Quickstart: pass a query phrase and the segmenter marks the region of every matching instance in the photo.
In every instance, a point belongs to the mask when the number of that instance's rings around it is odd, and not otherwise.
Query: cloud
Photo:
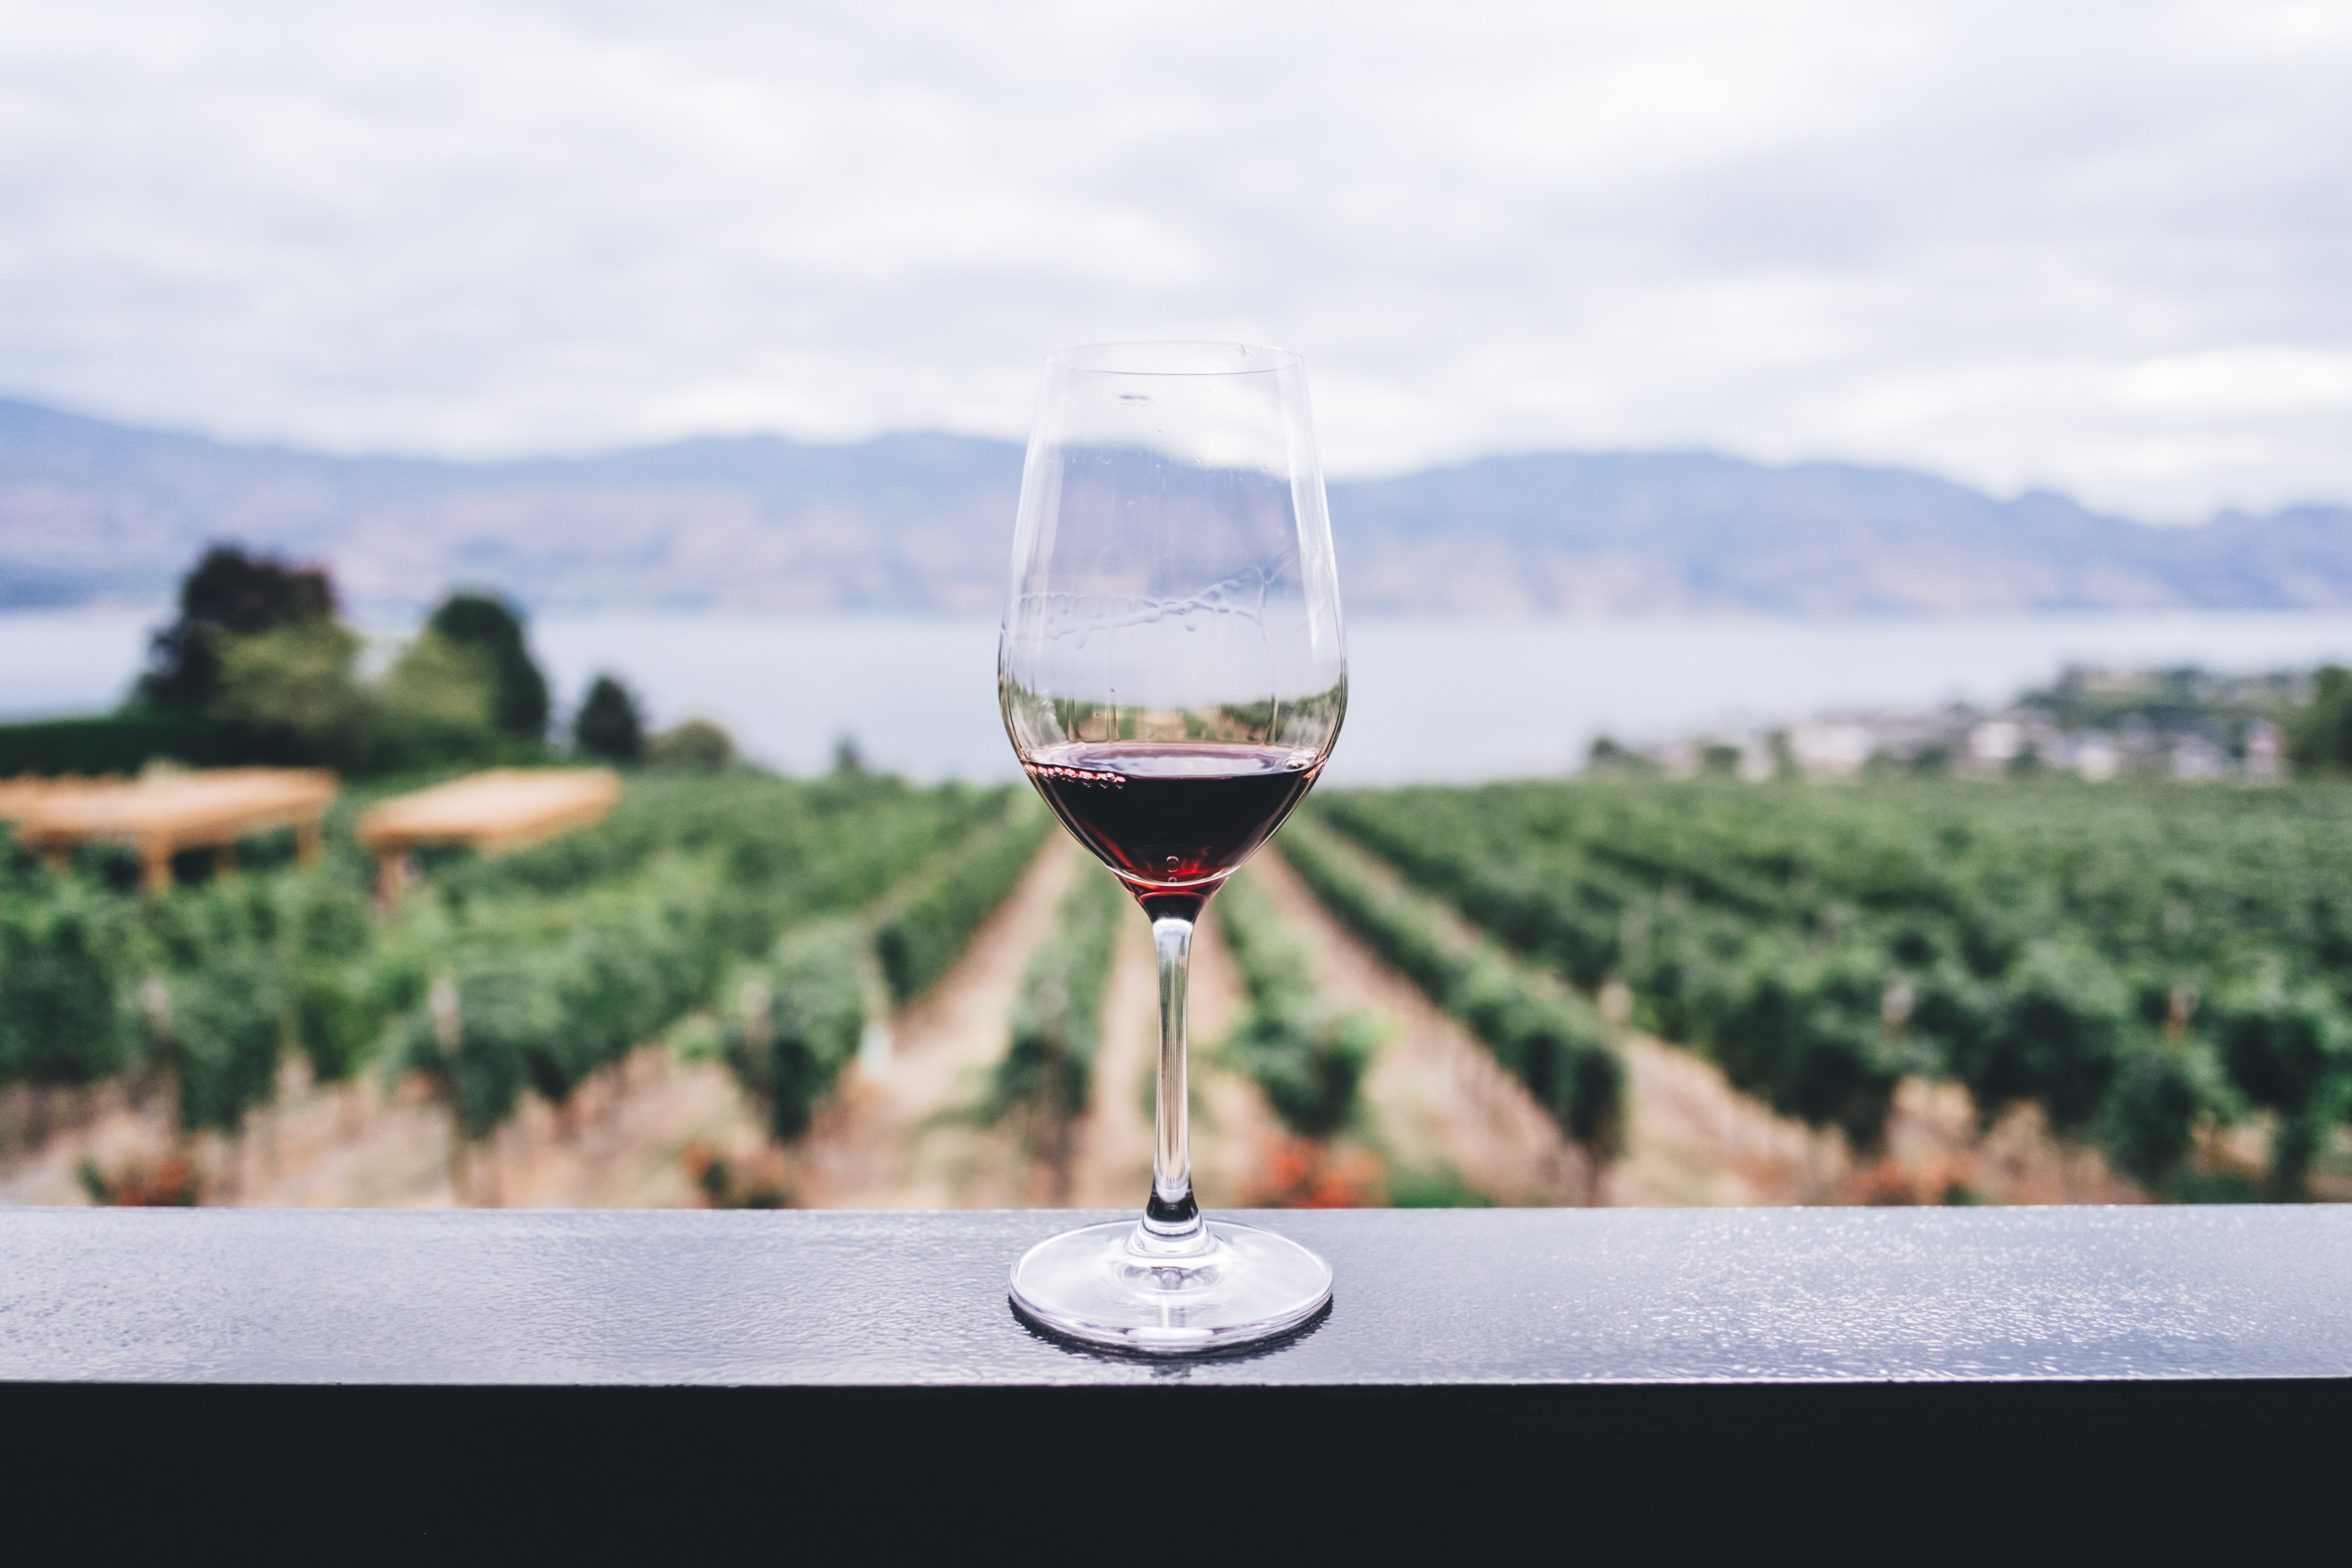
[[[748,4],[165,4],[0,0],[0,386],[121,416],[340,448],[486,455],[592,448],[706,430],[775,429],[825,438],[922,426],[1020,434],[1045,349],[1106,337],[1205,334],[1284,342],[1308,353],[1334,471],[1374,473],[1499,449],[1711,445],[1769,460],[1828,456],[1916,464],[2002,490],[2045,484],[2147,516],[2352,496],[2338,387],[2351,351],[2351,30],[2343,6],[2252,3],[1405,5]]]
[[[2352,409],[2352,353],[2330,353],[2285,346],[2249,346],[2152,358],[2134,365],[2121,376],[2116,388],[2117,400],[2126,407],[2201,417]]]

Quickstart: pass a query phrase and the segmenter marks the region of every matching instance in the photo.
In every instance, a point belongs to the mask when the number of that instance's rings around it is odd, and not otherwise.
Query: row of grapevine
[[[766,963],[747,965],[737,978],[735,1012],[727,1028],[725,1055],[740,1083],[764,1107],[771,1134],[787,1145],[807,1133],[816,1107],[859,1048],[867,1022],[868,1003],[863,974],[869,948],[865,923],[853,917],[833,916],[796,928],[779,938]]]
[[[1837,789],[1597,783],[1346,792],[1318,798],[1319,816],[1507,946],[1590,988],[1616,978],[1632,990],[1638,1023],[1712,1055],[1739,1085],[1866,1148],[1879,1137],[1896,1083],[1911,1073],[1960,1082],[1988,1121],[2021,1101],[2037,1102],[2060,1134],[2095,1139],[2120,1166],[2160,1190],[2178,1184],[2198,1131],[2263,1109],[2276,1117],[2271,1175],[2282,1196],[2300,1191],[2309,1159],[2352,1104],[2352,794],[2328,785],[2268,791],[1902,783]]]
[[[1031,956],[1014,1006],[1008,1050],[994,1069],[984,1115],[992,1122],[1017,1121],[1031,1155],[1046,1170],[1054,1202],[1067,1196],[1072,1155],[1071,1128],[1088,1105],[1104,1024],[1104,1005],[1118,940],[1131,922],[1141,925],[1132,900],[1117,880],[1090,859],[1080,864],[1056,912],[1055,927]]]
[[[736,1059],[788,1136],[844,1056],[836,990],[866,960],[844,963],[843,925],[897,889],[911,889],[899,914],[956,889],[929,928],[936,944],[968,935],[973,901],[992,903],[1010,883],[1000,862],[1034,848],[1039,813],[1025,796],[864,778],[798,782],[751,773],[639,778],[609,823],[500,860],[440,857],[424,887],[387,915],[371,909],[368,862],[331,823],[331,852],[316,870],[257,873],[139,901],[87,871],[58,876],[0,844],[0,1083],[81,1084],[127,1071],[174,1085],[182,1126],[234,1132],[274,1091],[284,1053],[299,1049],[322,1081],[373,1071],[423,1073],[439,1087],[466,1134],[479,1138],[511,1114],[526,1090],[560,1103],[586,1078],[676,1020],[764,973],[776,1016],[766,1039],[803,1041],[809,1061]]]
[[[806,787],[751,776],[652,780],[607,827],[500,861],[467,861],[438,883],[439,906],[416,918],[443,925],[438,976],[394,1023],[395,1065],[441,1084],[464,1133],[478,1139],[512,1114],[525,1088],[560,1106],[581,1082],[695,1008],[738,1002],[728,1057],[780,1138],[796,1137],[856,1043],[865,1013],[858,946],[838,929],[847,919],[974,839],[992,843],[1010,831],[1003,792],[915,791],[888,779],[835,779]],[[740,1004],[764,996],[767,1018]]]
[[[1493,944],[1462,939],[1443,910],[1425,896],[1383,879],[1349,845],[1303,814],[1284,826],[1279,850],[1326,904],[1435,1002],[1467,1027],[1554,1118],[1565,1133],[1600,1160],[1612,1158],[1622,1146],[1625,1086],[1623,1062],[1609,1041],[1601,1018],[1590,1002],[1540,972],[1528,969]]]
[[[872,1012],[915,997],[942,976],[1033,862],[1047,818],[1027,796],[1000,799],[947,851],[924,857],[900,886],[873,899],[858,915],[835,915],[788,928],[763,958],[738,967],[733,993],[735,1006],[726,1030],[726,1057],[740,1082],[766,1109],[771,1134],[787,1145],[808,1132],[817,1105],[858,1050]]]
[[[885,918],[876,935],[876,948],[894,1000],[903,1005],[933,985],[957,959],[986,917],[1002,903],[1034,859],[1053,819],[1025,795],[1002,825],[982,841],[959,849],[933,878]]]
[[[25,856],[0,852],[0,1082],[23,1082],[45,1088],[88,1085],[131,1071],[171,1084],[184,1127],[232,1129],[273,1090],[280,1055],[290,1043],[307,1052],[327,1078],[340,1076],[351,1033],[344,1001],[354,946],[367,943],[370,920],[365,894],[324,877],[258,876],[184,891],[147,904],[86,877],[53,877]]]
[[[1358,1114],[1360,1082],[1383,1038],[1381,1021],[1364,1011],[1333,1009],[1321,999],[1305,945],[1284,924],[1263,891],[1244,873],[1223,886],[1211,906],[1244,982],[1248,1006],[1223,1043],[1225,1061],[1257,1084],[1276,1115],[1293,1134],[1309,1140],[1327,1140],[1346,1128]]]

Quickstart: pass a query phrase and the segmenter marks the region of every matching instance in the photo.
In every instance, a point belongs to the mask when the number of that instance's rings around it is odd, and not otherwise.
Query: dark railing
[[[1260,1218],[1325,1252],[1339,1278],[1329,1315],[1282,1346],[1223,1361],[1129,1361],[1060,1346],[1013,1317],[1003,1290],[1010,1260],[1068,1214],[0,1211],[0,1420],[16,1494],[121,1523],[120,1501],[173,1492],[184,1518],[226,1510],[256,1530],[352,1526],[610,1543],[633,1529],[670,1544],[719,1525],[756,1531],[764,1554],[930,1536],[975,1555],[1242,1562],[1259,1549],[1581,1552],[1695,1549],[1903,1560],[1956,1549],[2179,1547],[2210,1524],[2233,1552],[2334,1504],[2352,1445],[2352,1210],[2318,1207],[1286,1212]]]

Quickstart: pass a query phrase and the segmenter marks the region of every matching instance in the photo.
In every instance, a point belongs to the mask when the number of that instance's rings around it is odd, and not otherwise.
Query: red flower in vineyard
[[[1275,1145],[1265,1163],[1267,1191],[1263,1200],[1266,1207],[1307,1208],[1378,1207],[1383,1172],[1377,1158],[1360,1149],[1335,1150],[1327,1141],[1295,1137]]]

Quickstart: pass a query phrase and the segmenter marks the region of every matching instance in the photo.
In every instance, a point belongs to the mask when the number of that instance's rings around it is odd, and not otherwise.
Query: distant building
[[[2097,731],[2068,737],[2067,748],[2069,764],[2079,776],[2088,781],[2102,782],[2114,779],[2122,769],[2123,752],[2112,737]]]
[[[1643,753],[1669,775],[1686,778],[1707,770],[1760,782],[1793,769],[1810,779],[1835,781],[1889,770],[1990,780],[2054,769],[2098,783],[2126,777],[2201,781],[2242,777],[2252,781],[2277,781],[2287,774],[2284,738],[2277,721],[2263,716],[2299,699],[2292,675],[2217,676],[2194,671],[2116,672],[2074,668],[2047,691],[2026,693],[2013,706],[1990,713],[1958,704],[1928,711],[1821,714],[1781,729],[1696,736],[1651,744]]]
[[[1867,723],[1853,719],[1812,720],[1791,727],[1788,733],[1790,754],[1799,768],[1809,776],[1834,778],[1857,777],[1879,747],[1876,736]]]
[[[2174,742],[2170,760],[2170,771],[2174,778],[2185,780],[2210,780],[2223,778],[2230,772],[2230,758],[2221,747],[2202,735],[2190,734],[2180,737]]]
[[[1705,742],[1700,739],[1685,737],[1646,748],[1644,754],[1670,778],[1685,779],[1695,777],[1700,769]]]
[[[2246,777],[2253,780],[2274,782],[2283,779],[2285,770],[2284,737],[2279,726],[2270,720],[2257,719],[2248,725],[2244,743],[2244,766]]]
[[[2023,753],[2027,742],[2024,726],[2010,719],[1992,719],[1977,724],[1969,732],[1967,753],[1970,760],[1991,768],[2004,768]]]

